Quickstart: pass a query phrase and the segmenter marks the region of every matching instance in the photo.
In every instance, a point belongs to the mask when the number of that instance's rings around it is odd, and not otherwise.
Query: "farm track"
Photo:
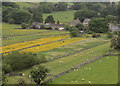
[[[107,56],[111,56],[113,54],[109,54],[111,53],[111,51],[109,52],[99,56],[97,56],[93,59],[83,62],[79,64],[78,65],[68,69],[62,72],[55,75],[48,74],[50,75],[48,76],[52,76],[52,78],[48,78],[50,79],[44,81],[43,83],[46,83],[51,81],[65,74],[80,68],[81,67],[88,64],[93,62],[103,57]]]
[[[45,45],[50,43],[54,43],[55,42],[64,40],[70,37],[65,37],[67,38],[62,39],[49,42],[40,44],[35,45],[27,47],[22,48],[20,49],[7,52],[1,53],[0,54],[10,53],[11,52],[23,50],[25,49],[34,47],[39,46]]]
[[[46,36],[44,37],[37,38],[30,40],[24,41],[13,43],[13,44],[20,43],[24,42],[31,41],[39,39],[46,38],[48,36],[56,36],[63,35],[67,35],[67,33],[63,34],[59,34],[53,35],[38,35],[41,36]],[[8,45],[4,45],[2,46],[12,45],[10,44],[6,44]]]

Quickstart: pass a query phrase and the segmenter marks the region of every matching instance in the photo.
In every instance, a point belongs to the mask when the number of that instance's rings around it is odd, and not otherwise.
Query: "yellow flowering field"
[[[64,39],[69,36],[56,36],[54,37],[50,37],[38,39],[32,41],[28,41],[14,44],[9,45],[1,47],[0,48],[1,49],[3,50],[1,51],[0,52],[1,53],[10,52],[11,51],[18,50],[23,48],[32,46],[41,44],[50,42],[55,41],[62,39]]]
[[[26,52],[37,52],[49,50],[55,48],[66,45],[72,43],[86,39],[87,38],[83,38],[79,37],[80,38],[73,38],[64,40],[64,42],[62,41],[58,41],[53,43],[45,44],[47,45],[38,46],[30,48],[28,48],[21,51]]]

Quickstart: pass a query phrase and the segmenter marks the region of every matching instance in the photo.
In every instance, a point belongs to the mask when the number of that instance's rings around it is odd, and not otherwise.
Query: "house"
[[[47,23],[45,24],[46,28],[52,28],[54,30],[64,30],[65,29],[63,24],[55,24]]]
[[[74,20],[69,23],[71,27],[72,26],[75,26],[80,23],[82,22],[78,19],[77,19],[75,20]]]
[[[120,27],[111,23],[109,23],[109,31],[112,32],[116,31],[120,31]]]
[[[33,22],[31,26],[30,27],[30,28],[35,29],[40,29],[42,24],[44,23],[34,22]]]
[[[90,21],[90,19],[85,19],[83,22],[84,27],[85,26],[89,26],[88,25]]]

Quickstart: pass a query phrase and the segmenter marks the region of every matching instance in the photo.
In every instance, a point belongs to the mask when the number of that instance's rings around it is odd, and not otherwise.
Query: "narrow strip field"
[[[21,51],[28,52],[37,52],[44,51],[56,48],[62,46],[72,43],[82,40],[85,40],[87,38],[83,38],[79,37],[77,38],[73,38],[67,39],[63,41],[59,41],[52,43],[47,44],[42,46],[38,46],[26,49],[25,49]]]
[[[71,68],[81,63],[94,58],[97,56],[99,56],[109,51],[107,50],[110,50],[109,43],[108,43],[101,45],[94,48],[89,49],[81,52],[79,53],[73,54],[75,55],[68,56],[64,58],[62,58],[49,62],[45,63],[46,66],[50,68],[51,72],[50,70],[50,74],[53,74],[54,75],[64,71],[67,69]]]
[[[35,40],[31,41],[27,41],[25,42],[14,44],[2,47],[0,47],[1,50],[2,48],[2,52],[0,52],[0,53],[4,53],[17,50],[27,47],[35,45],[39,45],[44,43],[48,43],[49,42],[58,40],[63,39],[64,39],[69,36],[57,36],[55,37],[49,37]]]

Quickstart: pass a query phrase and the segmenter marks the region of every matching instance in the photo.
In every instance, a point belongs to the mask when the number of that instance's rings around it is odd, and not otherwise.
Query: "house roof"
[[[82,22],[85,23],[89,23],[90,19],[86,19]]]
[[[59,28],[63,28],[65,26],[62,24],[54,24],[46,23],[48,24],[44,24],[48,27]]]
[[[81,21],[77,19],[70,22],[71,25],[75,25],[79,23],[81,23]]]

